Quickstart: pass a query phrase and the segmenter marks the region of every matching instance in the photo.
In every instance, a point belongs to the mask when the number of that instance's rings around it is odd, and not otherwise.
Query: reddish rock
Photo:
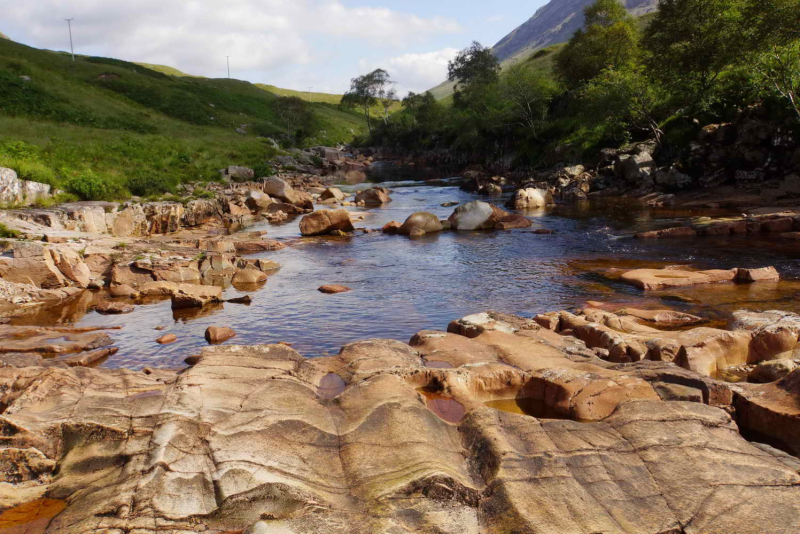
[[[401,228],[401,224],[396,221],[392,221],[382,226],[382,232],[386,234],[397,234]]]
[[[693,237],[697,235],[697,231],[690,227],[674,227],[676,228],[671,228],[640,233],[635,235],[635,238],[642,239],[678,237]]]
[[[353,290],[347,286],[336,284],[327,284],[329,285],[324,285],[318,288],[318,291],[329,294],[333,294],[347,292]]]
[[[343,208],[336,210],[321,210],[305,215],[300,222],[300,227],[301,235],[306,236],[313,236],[329,234],[334,231],[353,232],[354,228],[350,219],[349,212]]]
[[[781,217],[777,218],[771,219],[761,221],[761,231],[768,233],[783,233],[792,231],[794,225],[794,221],[792,217]]]
[[[391,202],[391,199],[388,195],[388,191],[384,188],[376,187],[359,192],[355,198],[355,202],[360,205],[371,206],[376,206]]]
[[[139,292],[130,286],[126,284],[115,284],[110,287],[109,292],[112,297],[120,297],[135,298],[139,296]]]
[[[504,230],[526,228],[530,227],[532,224],[530,220],[523,216],[519,215],[510,215],[510,216],[501,218],[496,224],[495,228],[499,230]]]
[[[156,342],[160,344],[169,344],[174,342],[177,341],[177,336],[174,334],[170,333],[162,336],[156,339]]]
[[[212,326],[208,327],[205,333],[205,338],[208,343],[213,344],[217,343],[221,343],[236,336],[234,330],[228,327],[220,327]]]
[[[780,277],[777,271],[774,267],[763,267],[765,268],[749,269],[738,269],[737,274],[737,282],[743,283],[747,283],[763,281],[778,281]]]
[[[134,309],[133,305],[121,302],[116,302],[106,301],[97,305],[95,309],[98,312],[104,314],[124,314],[132,312]]]

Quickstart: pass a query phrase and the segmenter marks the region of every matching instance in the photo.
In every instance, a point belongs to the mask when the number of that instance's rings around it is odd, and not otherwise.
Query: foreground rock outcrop
[[[38,510],[49,534],[196,532],[372,533],[376,532],[620,534],[796,532],[800,526],[800,461],[778,450],[744,440],[730,414],[733,396],[729,386],[662,363],[659,367],[603,362],[583,342],[557,334],[523,318],[486,313],[455,321],[448,332],[423,331],[407,345],[396,341],[369,340],[346,345],[337,356],[308,360],[284,345],[206,347],[190,368],[180,372],[28,367],[0,369],[0,510]],[[664,401],[660,391],[679,391],[678,383],[706,389],[690,401]]]

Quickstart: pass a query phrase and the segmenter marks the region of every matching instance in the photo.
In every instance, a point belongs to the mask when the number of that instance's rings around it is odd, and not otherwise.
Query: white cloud
[[[165,0],[74,0],[68,3],[58,0],[9,1],[3,10],[2,30],[16,40],[37,47],[65,50],[68,45],[65,17],[74,17],[73,30],[77,53],[109,56],[127,60],[171,65],[191,74],[214,76],[224,75],[225,55],[230,55],[233,74],[255,76],[250,80],[272,83],[276,77],[284,79],[301,66],[319,65],[331,61],[331,46],[354,41],[354,47],[393,48],[419,43],[438,35],[458,32],[462,29],[455,20],[438,17],[425,18],[384,8],[362,7],[347,7],[338,0]],[[332,84],[339,86],[345,83],[345,73]],[[319,85],[332,82],[319,77]]]
[[[447,64],[455,57],[459,50],[455,48],[446,48],[441,50],[424,53],[409,53],[394,57],[390,57],[378,62],[368,62],[363,60],[359,62],[360,70],[364,72],[378,68],[384,68],[396,83],[398,92],[402,97],[410,91],[420,93],[432,88],[444,81],[447,77]]]

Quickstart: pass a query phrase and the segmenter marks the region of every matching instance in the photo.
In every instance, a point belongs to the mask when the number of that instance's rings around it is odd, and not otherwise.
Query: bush
[[[20,232],[9,228],[4,224],[0,222],[0,238],[15,238],[20,236]]]
[[[198,199],[210,199],[215,198],[215,194],[212,192],[200,187],[196,187],[193,193],[193,196]]]
[[[129,179],[126,185],[128,190],[134,195],[145,197],[153,195],[158,195],[168,192],[172,192],[177,184],[173,178],[162,173],[139,173]]]
[[[275,172],[270,165],[266,164],[260,164],[253,167],[255,178],[269,177],[275,175]]]
[[[66,191],[75,195],[81,200],[87,201],[116,200],[124,198],[128,196],[127,191],[118,184],[105,179],[97,175],[90,170],[85,170],[69,179],[65,184]]]

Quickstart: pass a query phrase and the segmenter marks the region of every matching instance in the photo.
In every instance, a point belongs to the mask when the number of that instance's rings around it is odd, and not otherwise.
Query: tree
[[[754,51],[761,48],[783,43],[800,38],[800,3],[796,0],[746,0],[743,19],[747,22],[747,26],[749,41],[749,48]]]
[[[689,104],[696,110],[705,109],[710,103],[711,91],[721,74],[729,67],[737,62],[742,55],[744,42],[743,0],[661,0],[659,10],[646,31],[642,44],[647,52],[646,61],[650,75],[671,87],[673,93],[685,104]]]
[[[633,62],[638,54],[639,33],[635,22],[621,3],[617,0],[598,0],[584,10],[585,23],[583,28],[578,30],[563,49],[555,57],[555,72],[571,87],[577,87],[598,75],[606,68],[620,68]]]
[[[456,93],[462,87],[496,83],[499,77],[500,67],[499,62],[490,49],[483,46],[475,40],[470,46],[459,52],[453,60],[448,62],[448,80],[455,82]]]
[[[397,102],[397,95],[395,89],[389,85],[390,86],[385,86],[378,91],[378,100],[382,107],[384,124],[388,124],[389,118],[389,111],[393,105]],[[394,81],[389,83],[394,84]]]
[[[310,128],[313,122],[313,116],[307,102],[295,96],[280,97],[275,106],[276,113],[282,124],[286,128],[287,136],[294,141],[299,141]]]
[[[768,50],[754,55],[751,64],[756,83],[765,89],[775,93],[786,100],[792,108],[800,122],[800,104],[798,92],[800,88],[800,39],[785,45],[774,45]]]
[[[514,65],[505,72],[501,81],[501,89],[503,97],[510,103],[512,120],[531,130],[535,139],[539,128],[544,122],[547,116],[551,102],[559,90],[558,84],[549,76],[540,70],[528,68],[518,65]]]
[[[396,100],[392,87],[393,83],[387,71],[379,68],[369,73],[352,79],[350,90],[344,94],[340,104],[344,107],[357,107],[362,109],[366,118],[369,131],[372,134],[371,115],[371,108],[380,102],[384,109],[384,121],[388,123],[388,110],[391,104],[387,106],[387,102]]]
[[[608,69],[586,84],[580,95],[592,117],[602,117],[612,128],[626,130],[632,128],[649,132],[655,139],[660,145],[663,134],[656,117],[656,109],[663,100],[663,92],[659,89],[659,85],[645,75],[640,67],[632,68]]]

